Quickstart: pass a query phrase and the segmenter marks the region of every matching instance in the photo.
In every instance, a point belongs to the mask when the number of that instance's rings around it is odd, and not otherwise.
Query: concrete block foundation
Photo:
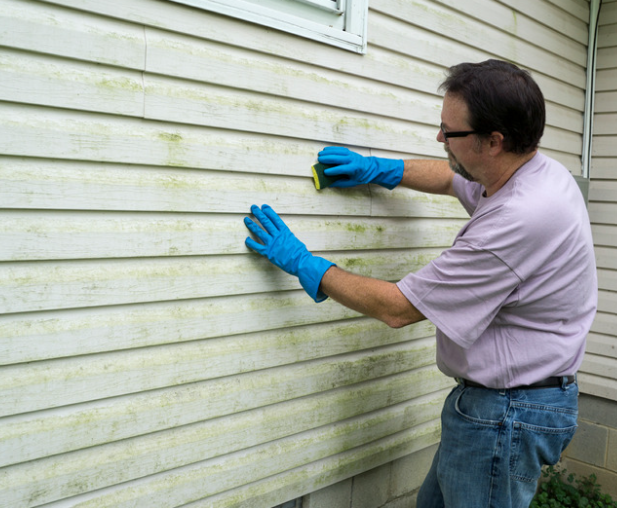
[[[328,487],[305,496],[302,501],[302,508],[416,508],[416,496],[424,478],[429,469],[438,446],[435,445]]]
[[[580,477],[588,476],[593,473],[597,476],[597,481],[604,493],[610,494],[612,498],[617,498],[617,402],[599,397],[583,394],[579,397],[579,428],[573,440],[565,452],[561,462],[562,467]]]

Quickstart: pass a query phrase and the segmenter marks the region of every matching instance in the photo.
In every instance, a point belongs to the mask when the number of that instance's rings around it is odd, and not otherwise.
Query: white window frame
[[[259,24],[318,41],[358,53],[366,53],[367,39],[368,0],[172,0],[180,3]]]

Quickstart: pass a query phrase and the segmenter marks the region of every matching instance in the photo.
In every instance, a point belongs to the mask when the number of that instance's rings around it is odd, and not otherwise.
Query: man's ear
[[[489,141],[489,148],[492,155],[497,155],[504,151],[504,135],[500,132],[494,131],[490,134]]]

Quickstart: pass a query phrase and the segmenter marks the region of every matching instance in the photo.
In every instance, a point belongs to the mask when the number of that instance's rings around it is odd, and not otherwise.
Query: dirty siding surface
[[[589,337],[586,359],[581,371],[581,388],[587,393],[617,401],[617,276],[617,176],[617,1],[605,1],[602,6],[598,36],[597,71],[590,193],[589,198],[589,210],[592,223],[598,269],[599,295],[598,312]]]
[[[0,15],[0,408],[0,506],[159,507],[268,507],[319,489],[438,443],[440,407],[451,383],[434,367],[434,329],[428,322],[395,331],[329,301],[315,306],[296,281],[245,249],[243,218],[252,203],[273,205],[310,249],[357,273],[395,281],[439,255],[466,220],[456,200],[370,186],[346,191],[314,191],[310,169],[318,150],[329,144],[343,144],[366,154],[397,157],[443,157],[443,149],[436,141],[442,99],[436,92],[446,66],[498,56],[531,69],[547,97],[549,122],[542,149],[579,174],[584,96],[588,6],[586,0],[501,2],[485,0],[461,3],[456,0],[371,1],[368,53],[359,55],[263,27],[162,0],[105,1],[101,0],[26,1],[3,0]]]

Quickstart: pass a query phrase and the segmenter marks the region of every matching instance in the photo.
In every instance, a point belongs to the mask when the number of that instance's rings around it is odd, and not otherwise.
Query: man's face
[[[456,173],[460,175],[464,178],[472,182],[476,181],[475,179],[456,158],[452,153],[447,143],[444,145],[444,149],[448,155],[449,163],[451,169]]]
[[[477,181],[477,178],[470,172],[469,165],[475,162],[475,155],[481,154],[482,148],[475,135],[471,134],[464,137],[455,137],[447,139],[445,135],[449,132],[466,131],[472,130],[468,122],[469,111],[464,101],[456,96],[447,93],[444,98],[442,113],[442,130],[441,128],[436,139],[444,144],[444,149],[448,155],[449,164],[452,170],[466,179],[470,181]]]

